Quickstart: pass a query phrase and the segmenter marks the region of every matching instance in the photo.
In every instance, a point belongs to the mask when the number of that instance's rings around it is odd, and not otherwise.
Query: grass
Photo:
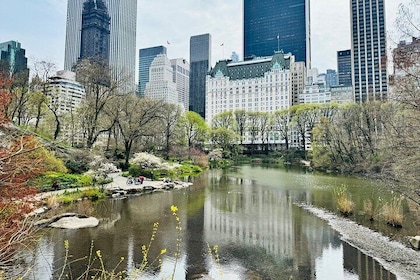
[[[335,202],[339,211],[345,216],[349,216],[353,213],[355,206],[355,204],[351,197],[350,193],[348,191],[347,186],[343,185],[339,187],[334,188],[333,194],[334,196]]]
[[[404,218],[402,204],[404,197],[402,196],[393,196],[390,201],[385,202],[385,203],[382,208],[381,212],[384,218],[387,223],[388,224],[394,227],[400,228],[402,225]]]

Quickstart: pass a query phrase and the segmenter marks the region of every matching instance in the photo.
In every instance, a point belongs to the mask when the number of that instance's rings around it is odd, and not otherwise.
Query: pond
[[[133,279],[170,279],[171,275],[175,279],[399,279],[374,260],[341,240],[339,234],[330,228],[328,224],[295,204],[305,203],[332,210],[335,208],[332,196],[332,188],[345,184],[353,194],[357,205],[363,205],[363,198],[377,199],[391,197],[379,184],[370,181],[347,177],[316,174],[302,170],[290,170],[271,167],[245,165],[225,170],[209,170],[194,179],[191,188],[133,196],[123,199],[107,199],[93,203],[85,201],[68,207],[65,211],[72,211],[95,216],[101,220],[97,228],[73,230],[47,229],[36,250],[33,268],[26,279],[57,279],[62,274],[62,279],[76,279],[85,272],[88,264],[93,263],[93,267],[100,268],[102,260],[106,271],[123,271]],[[394,236],[412,235],[417,229],[410,217],[406,218],[402,229],[396,230],[379,221],[371,222],[359,214],[361,208],[356,211],[356,221],[370,224],[372,228],[385,231]],[[143,244],[147,249],[148,265],[144,270],[141,265],[144,256],[142,249]],[[171,211],[171,205],[178,206],[177,217]],[[95,259],[98,249],[102,259]],[[65,241],[69,242],[68,251],[64,245]],[[410,211],[405,204],[405,212]]]

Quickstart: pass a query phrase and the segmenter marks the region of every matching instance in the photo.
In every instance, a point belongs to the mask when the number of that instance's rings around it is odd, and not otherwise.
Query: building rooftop
[[[291,53],[285,54],[282,52],[276,52],[273,56],[265,57],[257,57],[247,60],[238,62],[234,62],[231,60],[223,60],[216,63],[215,67],[210,70],[208,74],[213,77],[220,76],[225,76],[230,78],[230,80],[247,79],[255,78],[260,77],[264,77],[265,73],[273,69],[290,69],[290,65],[292,57]]]

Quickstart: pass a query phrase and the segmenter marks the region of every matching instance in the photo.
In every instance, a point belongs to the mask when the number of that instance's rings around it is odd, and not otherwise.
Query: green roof
[[[258,57],[243,61],[239,62],[234,62],[230,60],[225,60],[217,62],[214,68],[211,69],[208,74],[212,77],[221,76],[221,75],[229,77],[231,80],[248,79],[260,77],[264,77],[265,73],[273,69],[290,69],[290,54],[285,57],[284,52],[276,52],[273,56],[269,57]]]

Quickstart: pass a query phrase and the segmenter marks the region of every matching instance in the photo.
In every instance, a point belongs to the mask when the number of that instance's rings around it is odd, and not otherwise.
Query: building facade
[[[210,125],[214,116],[223,112],[235,110],[240,110],[272,113],[278,110],[287,109],[291,106],[291,66],[294,62],[294,57],[290,54],[284,54],[280,52],[273,56],[260,58],[256,58],[239,62],[226,61],[219,61],[206,77],[206,120]]]
[[[204,119],[206,114],[205,110],[206,106],[206,77],[207,73],[210,69],[211,57],[211,34],[202,34],[200,35],[192,36],[190,39],[190,70],[189,93],[189,110],[200,114]]]
[[[158,54],[150,65],[149,80],[146,84],[144,94],[145,97],[154,99],[158,100],[162,100],[167,103],[178,104],[178,96],[177,87],[173,80],[173,72],[170,60],[168,58],[165,54]]]
[[[305,61],[307,69],[311,67],[310,28],[310,9],[309,0],[261,0],[257,1],[249,0],[244,0],[243,12],[244,18],[243,35],[244,33],[244,57],[255,56],[271,56],[276,51],[282,50],[286,53],[291,52],[295,57],[296,61]]]
[[[83,5],[82,19],[81,40],[80,59],[93,59],[108,66],[109,64],[110,29],[110,19],[107,8],[102,0],[87,0]]]
[[[351,86],[352,84],[352,75],[351,50],[344,50],[340,51],[337,51],[337,59],[338,81],[338,85],[347,86]]]
[[[126,81],[123,90],[135,90],[136,36],[137,8],[137,0],[103,0],[108,10],[110,18],[110,36],[109,59],[109,64],[113,72],[113,77],[118,78],[123,74]],[[64,70],[72,70],[80,56],[81,42],[82,18],[83,5],[86,0],[68,0],[67,10],[66,31]]]
[[[305,63],[303,62],[296,62],[291,64],[291,70],[290,68],[291,74],[291,105],[295,105],[299,104],[299,97],[300,95],[303,91],[307,80]]]
[[[76,108],[77,108],[86,97],[86,93],[84,87],[76,81],[76,73],[69,71],[63,70],[57,72],[56,75],[49,78],[49,84],[48,93],[51,99],[50,101],[52,106],[56,108],[56,113],[62,116],[67,115],[71,116]],[[60,139],[67,141],[73,146],[84,142],[84,135],[79,129],[75,129],[74,125],[65,122],[62,126],[60,134]]]
[[[79,106],[82,101],[86,96],[84,88],[81,84],[76,81],[76,73],[69,71],[64,70],[58,71],[55,75],[49,78],[49,93],[51,97],[51,102],[57,106],[59,114],[64,114],[69,112]]]
[[[352,63],[352,81],[355,102],[360,103],[370,101],[383,101],[387,100],[388,87],[386,41],[385,14],[384,0],[351,0],[351,21]]]
[[[400,41],[396,48],[393,49],[393,78],[396,79],[409,75],[417,76],[419,72],[420,68],[420,38],[412,37],[411,42],[404,41]]]
[[[187,60],[179,57],[178,59],[172,59],[170,60],[173,71],[173,81],[176,85],[177,90],[178,94],[178,103],[183,105],[184,110],[188,110],[189,102],[189,82],[190,66]]]
[[[21,74],[24,81],[28,82],[29,76],[29,70],[27,66],[27,59],[25,55],[25,49],[21,48],[21,43],[14,41],[9,41],[7,42],[0,43],[0,60],[2,63],[1,69],[9,73],[9,77],[16,76],[16,74]]]
[[[144,96],[144,92],[145,88],[146,85],[149,80],[149,74],[150,66],[155,57],[160,54],[167,54],[167,50],[166,47],[162,46],[154,46],[156,47],[144,48],[139,50],[139,66],[138,89],[138,95],[140,96]]]

